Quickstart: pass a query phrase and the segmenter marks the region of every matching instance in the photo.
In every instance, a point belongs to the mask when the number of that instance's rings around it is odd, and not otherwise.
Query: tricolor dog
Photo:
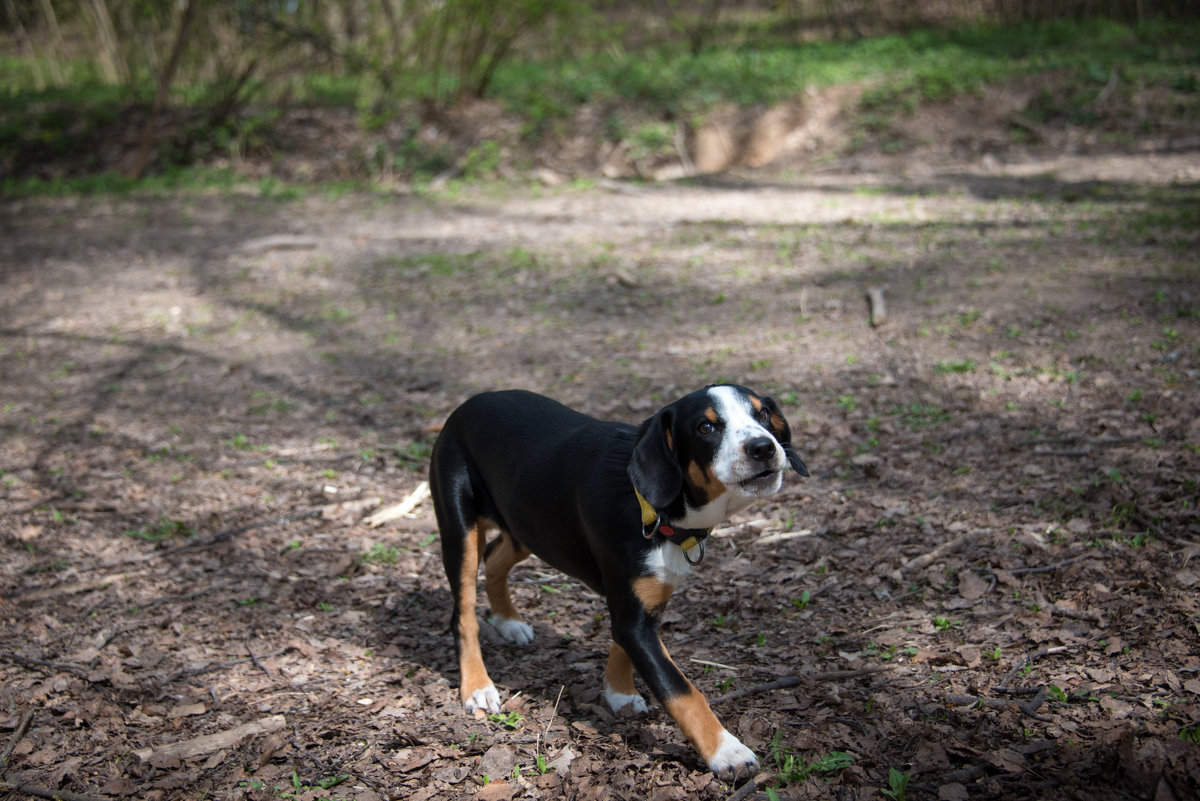
[[[496,629],[509,643],[528,645],[535,634],[513,606],[507,582],[510,569],[532,553],[607,598],[613,636],[606,673],[606,699],[612,710],[646,711],[646,703],[634,687],[634,670],[679,726],[710,769],[725,778],[757,766],[755,754],[722,726],[702,695],[673,662],[659,636],[658,620],[670,597],[702,556],[711,528],[754,501],[778,492],[789,465],[805,477],[809,472],[791,445],[790,429],[775,402],[737,385],[715,385],[692,393],[662,408],[639,426],[597,420],[539,395],[522,391],[487,392],[465,401],[447,420],[431,454],[430,485],[441,535],[443,559],[453,598],[452,628],[458,649],[462,702],[467,710],[499,711],[500,697],[483,663],[475,608],[479,562],[484,562],[486,592]]]

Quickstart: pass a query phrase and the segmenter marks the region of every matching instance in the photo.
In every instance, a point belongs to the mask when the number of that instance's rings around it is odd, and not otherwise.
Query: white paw
[[[605,697],[612,712],[617,713],[624,709],[628,708],[633,712],[639,714],[644,714],[648,712],[648,707],[643,697],[638,694],[626,694],[617,692],[606,686],[605,693]]]
[[[468,711],[473,711],[477,709],[483,709],[492,713],[498,713],[500,710],[500,702],[499,695],[494,685],[490,684],[489,685],[473,692],[464,702],[464,708]]]
[[[534,638],[533,628],[521,620],[493,617],[488,620],[498,631],[505,640],[516,645],[523,646],[530,644]]]
[[[708,766],[713,773],[722,778],[732,778],[741,775],[748,775],[757,769],[759,763],[753,752],[735,737],[727,731],[723,731],[720,743],[715,753],[709,761]]]

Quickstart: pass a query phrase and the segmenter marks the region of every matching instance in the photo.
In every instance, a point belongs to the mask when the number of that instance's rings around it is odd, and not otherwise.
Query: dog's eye
[[[756,417],[759,423],[766,427],[767,427],[770,421],[770,414],[769,410],[762,406],[756,413]]]
[[[697,429],[700,434],[705,435],[712,434],[715,430],[715,426],[711,421],[703,420],[698,425]]]

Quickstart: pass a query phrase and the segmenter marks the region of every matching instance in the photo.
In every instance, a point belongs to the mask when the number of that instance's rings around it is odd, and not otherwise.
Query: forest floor
[[[225,192],[0,200],[0,742],[5,796],[177,799],[808,799],[1185,799],[1200,793],[1200,224],[1200,167],[1193,153],[1123,154],[747,172],[659,185],[446,186],[436,192],[273,198]],[[480,719],[460,709],[446,585],[430,503],[374,528],[364,518],[418,491],[438,424],[470,393],[504,386],[535,389],[599,417],[637,422],[685,391],[728,379],[779,399],[811,474],[718,530],[707,558],[664,615],[663,640],[729,728],[761,755],[763,772],[740,790],[709,775],[660,707],[639,718],[609,714],[601,690],[609,633],[603,600],[534,559],[514,570],[515,597],[538,638],[521,650],[484,628],[486,661],[506,701],[503,714]],[[882,288],[888,315],[872,326],[865,291]]]

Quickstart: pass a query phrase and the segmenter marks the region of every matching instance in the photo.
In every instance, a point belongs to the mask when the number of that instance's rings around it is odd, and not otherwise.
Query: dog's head
[[[755,499],[770,495],[781,489],[783,476],[789,465],[805,477],[809,473],[791,444],[790,428],[773,399],[761,397],[743,386],[716,385],[691,393],[659,411],[639,427],[628,472],[633,484],[654,508],[682,527],[711,528]]]

